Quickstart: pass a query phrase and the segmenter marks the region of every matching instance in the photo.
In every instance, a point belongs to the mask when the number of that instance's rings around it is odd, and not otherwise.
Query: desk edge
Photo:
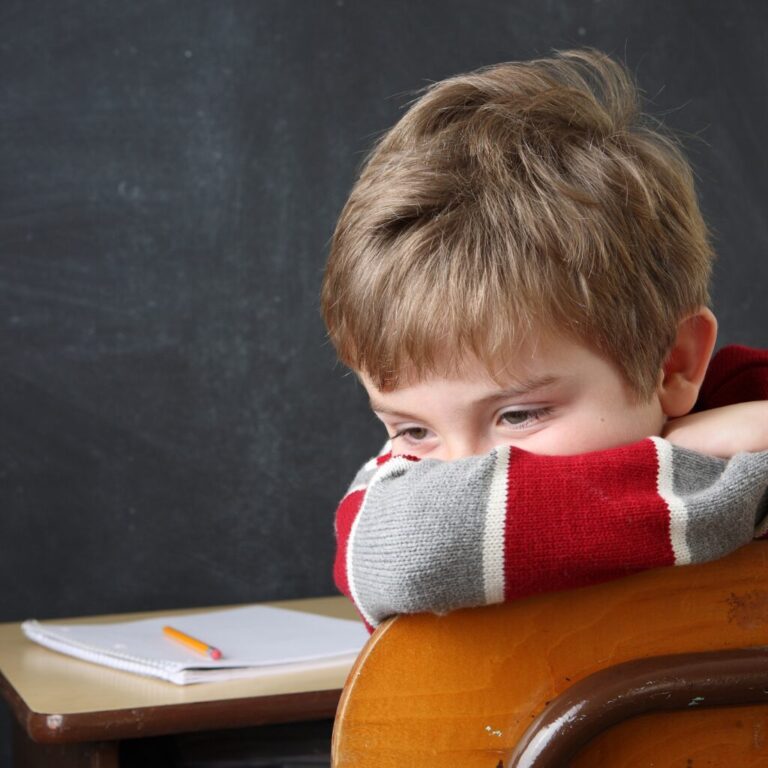
[[[54,713],[32,712],[0,670],[0,688],[14,715],[28,737],[34,742],[48,744],[111,740],[167,735],[202,730],[213,730],[322,719],[334,718],[342,690],[336,689],[167,705],[137,709],[121,709],[108,711],[109,725],[104,726],[105,712],[85,712],[62,715]]]

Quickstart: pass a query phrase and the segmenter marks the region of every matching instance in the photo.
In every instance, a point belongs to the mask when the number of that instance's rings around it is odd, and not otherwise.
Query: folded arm
[[[371,460],[359,472],[338,508],[336,519],[337,550],[334,574],[339,589],[353,600],[371,629],[392,614],[426,611],[437,612],[503,601],[543,591],[586,585],[652,567],[700,562],[718,558],[757,537],[768,535],[768,417],[768,351],[732,346],[722,349],[711,362],[695,413],[669,422],[664,435],[606,451],[574,456],[538,456],[508,447],[450,463],[384,455]]]
[[[371,628],[390,615],[428,611],[440,613],[459,608],[499,602],[539,592],[581,586],[660,566],[702,562],[720,557],[764,533],[760,524],[768,511],[768,452],[737,455],[727,460],[688,451],[658,437],[626,446],[577,456],[541,456],[505,446],[488,454],[449,462],[383,456],[366,464],[337,510],[336,583],[353,601]]]
[[[676,445],[703,453],[724,458],[730,457],[740,452],[755,452],[768,450],[768,401],[755,401],[729,405],[695,413],[669,421],[665,426],[663,437]]]

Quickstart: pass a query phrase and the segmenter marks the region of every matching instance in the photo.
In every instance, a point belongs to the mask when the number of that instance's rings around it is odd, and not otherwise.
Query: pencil
[[[163,626],[163,633],[167,636],[204,655],[206,655],[212,659],[217,660],[222,659],[222,654],[220,650],[206,643],[170,626]]]

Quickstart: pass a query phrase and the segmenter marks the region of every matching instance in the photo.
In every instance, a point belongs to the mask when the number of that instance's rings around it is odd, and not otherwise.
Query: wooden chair
[[[539,768],[559,766],[626,768],[640,766],[695,768],[702,766],[749,768],[768,765],[768,650],[768,575],[768,543],[756,541],[724,559],[703,565],[660,569],[595,586],[539,596],[502,605],[457,611],[446,616],[420,615],[398,617],[383,624],[370,639],[349,676],[337,711],[332,750],[334,768],[400,768],[436,766],[443,768]]]

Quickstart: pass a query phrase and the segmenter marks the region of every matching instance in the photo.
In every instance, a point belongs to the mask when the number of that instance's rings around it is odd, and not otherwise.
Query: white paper
[[[259,605],[176,616],[163,616],[143,620],[103,624],[73,624],[67,625],[26,621],[21,626],[27,637],[47,647],[85,660],[181,683],[250,677],[287,670],[305,669],[350,664],[368,639],[368,633],[361,622],[334,618],[290,610]],[[166,636],[162,629],[167,624],[220,650],[223,658],[213,660]]]

